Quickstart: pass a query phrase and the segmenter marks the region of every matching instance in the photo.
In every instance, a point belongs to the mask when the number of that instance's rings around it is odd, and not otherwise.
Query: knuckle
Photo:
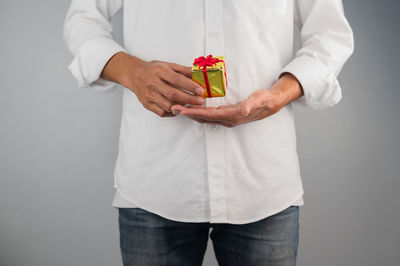
[[[156,89],[155,88],[154,86],[153,88],[152,88],[147,91],[147,96],[152,99],[154,99],[157,93],[158,93]]]
[[[171,103],[167,103],[165,107],[166,107],[166,111],[171,111],[171,108],[173,104]]]
[[[144,82],[146,87],[151,88],[155,87],[156,83],[154,78],[151,77],[146,79],[145,80]]]
[[[147,98],[143,98],[141,101],[141,102],[143,106],[144,107],[149,110],[153,109],[152,108],[152,104],[151,100]]]
[[[165,64],[161,62],[158,62],[154,64],[153,71],[155,74],[159,75],[165,71],[167,67],[166,64]]]
[[[150,110],[150,105],[146,102],[142,102],[143,107],[148,110]]]
[[[267,109],[271,110],[275,110],[277,106],[276,105],[273,101],[265,101],[265,105]]]
[[[177,91],[175,90],[171,90],[173,89],[169,90],[168,91],[168,96],[173,99],[175,99],[178,95]]]
[[[168,116],[166,111],[162,110],[161,111],[160,110],[158,114],[160,117],[164,117],[163,118]]]
[[[160,74],[162,71],[160,67],[158,66],[160,65],[156,65],[153,69],[153,73],[156,75],[160,75]]]

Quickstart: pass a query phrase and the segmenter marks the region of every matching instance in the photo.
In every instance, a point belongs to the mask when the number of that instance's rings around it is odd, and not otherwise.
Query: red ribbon
[[[206,57],[202,56],[195,59],[193,65],[198,65],[200,70],[203,70],[203,74],[207,91],[208,97],[211,98],[212,96],[208,78],[207,73],[206,74],[208,65],[209,66],[211,67],[219,62],[224,62],[224,61],[217,58],[213,58],[213,57],[211,54]]]

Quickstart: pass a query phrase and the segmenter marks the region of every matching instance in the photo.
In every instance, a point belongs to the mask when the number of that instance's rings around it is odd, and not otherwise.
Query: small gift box
[[[201,97],[205,98],[218,97],[222,97],[226,95],[227,81],[225,65],[224,56],[215,56],[209,55],[206,57],[203,56],[196,59],[193,64],[191,74],[192,72],[192,80],[196,82],[205,89],[204,93]]]

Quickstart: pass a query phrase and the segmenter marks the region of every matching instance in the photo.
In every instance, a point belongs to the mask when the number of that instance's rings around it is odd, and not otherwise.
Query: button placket
[[[227,221],[226,197],[225,186],[226,179],[225,174],[225,163],[224,130],[215,124],[209,124],[211,125],[206,127],[206,137],[207,160],[208,174],[208,178],[210,198],[210,222],[215,223],[222,223]],[[219,55],[224,55],[223,28],[223,0],[205,0],[205,55],[211,54],[216,56]],[[217,106],[225,103],[223,98],[224,97],[206,98],[206,106]]]
[[[205,53],[206,55],[210,54],[217,55],[224,55],[224,51],[223,28],[223,0],[205,0],[205,24],[206,30]]]

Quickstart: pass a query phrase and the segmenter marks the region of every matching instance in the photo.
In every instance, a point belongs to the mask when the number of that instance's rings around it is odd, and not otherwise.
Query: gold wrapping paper
[[[217,58],[223,62],[218,62],[212,66],[204,66],[206,69],[206,73],[209,83],[211,93],[211,97],[207,91],[206,84],[202,67],[199,67],[199,64],[194,64],[192,67],[192,80],[199,84],[200,86],[204,88],[204,94],[201,96],[204,98],[218,97],[222,97],[226,95],[227,82],[226,77],[226,71],[224,63],[224,56],[215,56],[211,58]]]

